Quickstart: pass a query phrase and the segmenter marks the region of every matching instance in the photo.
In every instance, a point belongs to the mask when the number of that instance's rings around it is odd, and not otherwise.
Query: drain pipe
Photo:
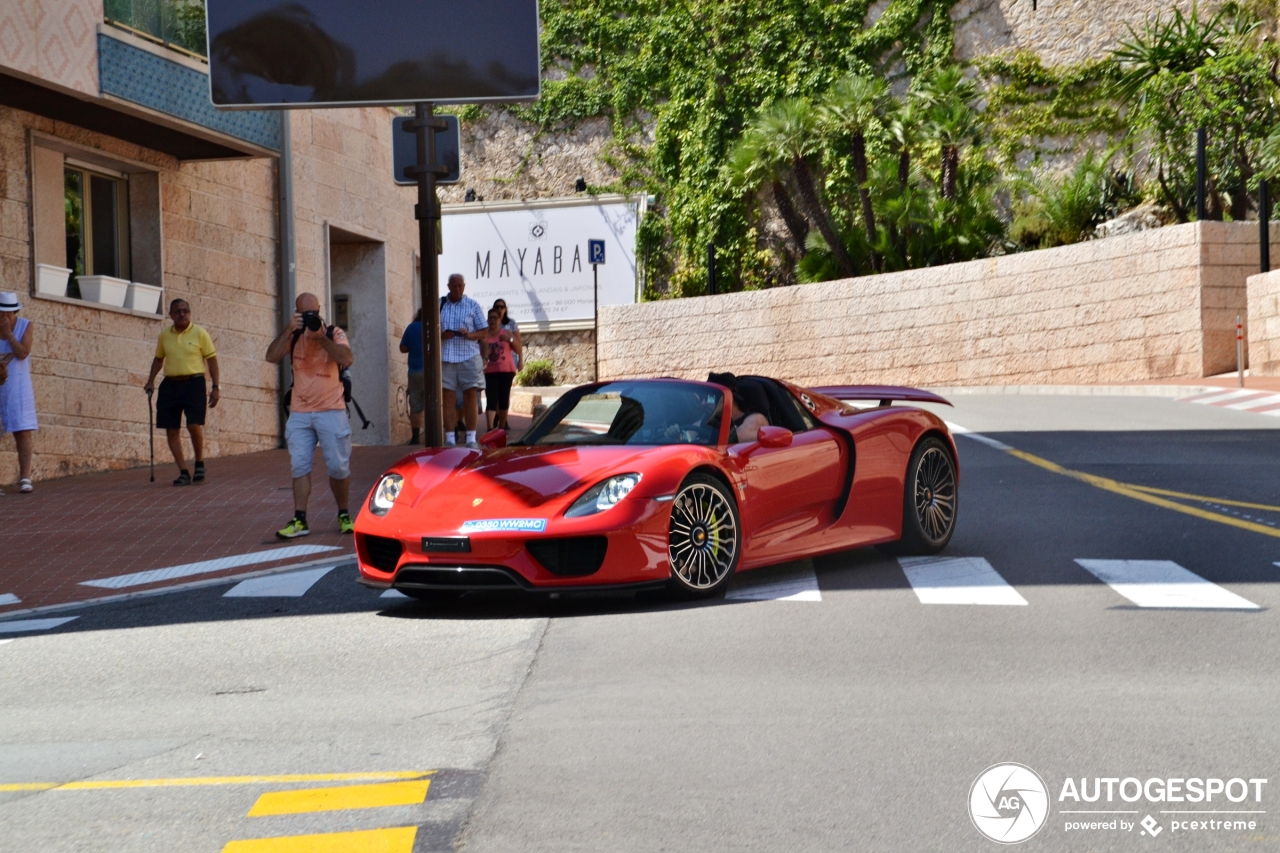
[[[291,320],[296,292],[296,257],[292,163],[291,112],[283,109],[280,113],[281,121],[281,149],[277,164],[279,207],[279,249],[278,293],[280,320],[280,328],[284,329]],[[279,378],[277,407],[278,421],[278,447],[286,448],[285,433],[286,416],[283,406],[283,396],[289,384],[290,359],[281,359],[278,366]]]

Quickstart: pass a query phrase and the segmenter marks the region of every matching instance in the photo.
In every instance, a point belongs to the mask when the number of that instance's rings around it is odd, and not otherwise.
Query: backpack
[[[344,403],[353,405],[362,422],[362,429],[367,429],[373,424],[365,416],[357,401],[353,398],[352,383],[349,367],[340,367],[339,378],[343,388],[343,395]],[[303,333],[300,329],[293,334],[290,346],[290,357],[291,361],[296,345]],[[293,386],[291,385],[284,395],[283,405],[287,413],[290,410]],[[326,329],[326,337],[330,340],[334,340],[335,326],[329,325]]]

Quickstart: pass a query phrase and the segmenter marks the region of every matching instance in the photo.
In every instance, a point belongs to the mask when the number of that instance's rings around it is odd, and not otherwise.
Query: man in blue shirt
[[[407,391],[409,406],[409,417],[412,433],[409,444],[414,445],[418,444],[423,423],[425,405],[424,380],[424,367],[422,343],[422,311],[420,308],[404,333],[399,346],[399,352],[408,354],[408,372]]]
[[[484,362],[479,341],[487,335],[487,317],[479,303],[464,295],[465,283],[463,275],[455,273],[448,277],[448,297],[441,301],[440,314],[442,370],[442,412],[446,446],[456,445],[457,407],[457,394],[461,392],[463,400],[462,413],[466,428],[466,442],[468,447],[477,448],[476,427],[478,416],[478,392],[485,387]]]

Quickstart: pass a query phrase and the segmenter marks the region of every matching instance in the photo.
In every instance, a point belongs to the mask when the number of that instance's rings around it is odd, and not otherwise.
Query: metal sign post
[[[599,382],[599,330],[598,307],[598,265],[605,263],[605,241],[592,239],[588,241],[588,255],[593,268],[593,337],[594,359],[594,379]]]
[[[448,167],[436,163],[434,135],[447,129],[446,121],[434,117],[432,103],[417,103],[414,120],[404,125],[417,133],[417,165],[406,169],[406,173],[417,178],[418,202],[415,207],[415,217],[418,221],[422,272],[421,276],[422,332],[425,401],[424,442],[427,447],[441,448],[444,444],[442,401],[442,362],[439,307],[438,255],[437,236],[441,215],[436,199],[436,177],[448,173]]]

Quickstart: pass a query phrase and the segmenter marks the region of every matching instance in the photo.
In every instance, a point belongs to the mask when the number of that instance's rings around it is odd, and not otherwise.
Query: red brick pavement
[[[276,450],[209,460],[207,482],[184,487],[170,485],[177,472],[171,462],[157,463],[155,484],[150,482],[148,468],[76,476],[37,483],[35,492],[24,496],[9,488],[0,499],[0,598],[11,593],[21,601],[0,605],[1,614],[153,589],[353,554],[353,537],[338,534],[335,506],[318,452],[313,473],[313,488],[308,514],[312,534],[286,543],[273,536],[291,517],[293,509],[288,451]],[[335,546],[339,550],[265,562],[120,589],[83,586],[82,582],[295,545]],[[413,447],[354,447],[352,461],[351,510],[354,517],[380,474]]]
[[[0,607],[0,613],[154,588],[165,583],[111,589],[83,586],[80,582],[299,544],[337,546],[340,550],[174,579],[170,584],[223,576],[353,552],[352,538],[337,533],[335,505],[318,454],[308,515],[313,534],[286,544],[273,535],[291,517],[293,506],[287,450],[275,450],[209,460],[207,482],[177,489],[170,484],[177,473],[171,463],[157,466],[156,483],[150,483],[147,468],[77,476],[38,483],[32,495],[15,494],[11,489],[0,499],[0,525],[5,530],[0,553],[0,595],[15,594],[22,602]],[[351,494],[353,515],[383,470],[412,448],[400,447],[356,447],[353,452]]]

